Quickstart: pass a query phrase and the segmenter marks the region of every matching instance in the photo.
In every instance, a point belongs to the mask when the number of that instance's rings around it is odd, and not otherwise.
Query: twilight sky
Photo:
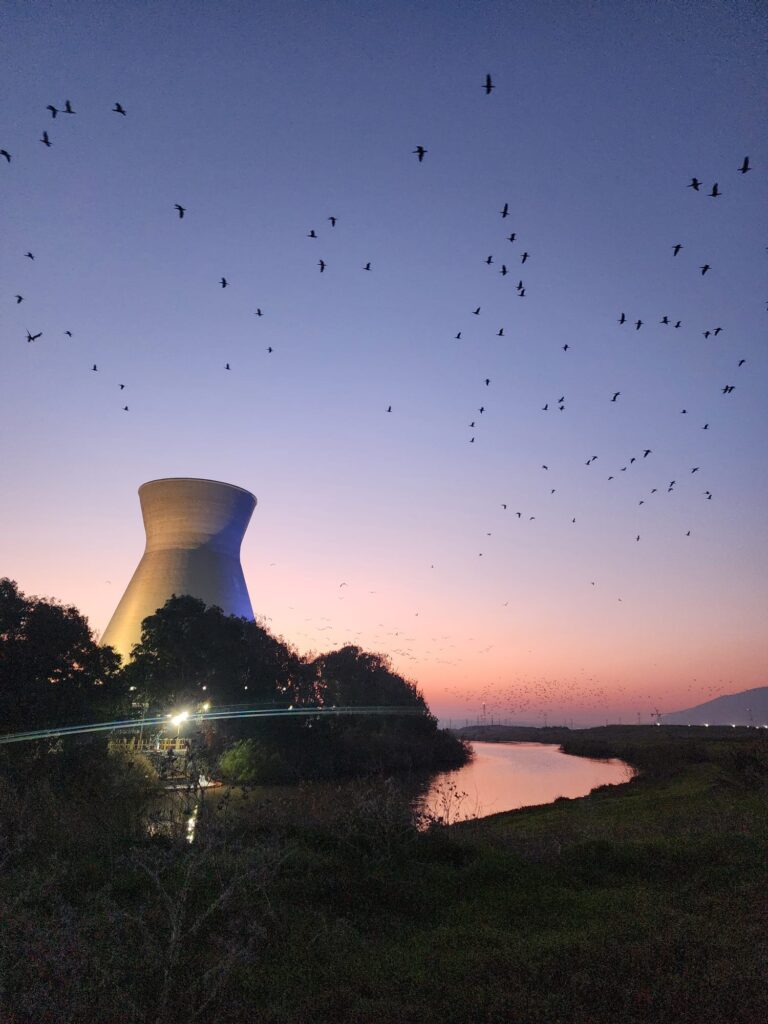
[[[449,2],[33,2],[6,2],[0,22],[0,144],[12,161],[0,160],[0,428],[0,570],[24,590],[75,604],[103,631],[144,550],[137,489],[146,480],[168,476],[208,477],[249,488],[259,500],[243,546],[243,567],[257,615],[303,653],[351,642],[389,655],[443,717],[475,717],[480,710],[528,723],[632,721],[768,682],[767,427],[768,256],[765,55],[768,15],[758,2]],[[69,98],[76,115],[49,115]]]

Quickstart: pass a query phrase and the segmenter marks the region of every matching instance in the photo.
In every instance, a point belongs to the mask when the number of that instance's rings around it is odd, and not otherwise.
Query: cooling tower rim
[[[257,498],[253,493],[242,487],[225,482],[206,478],[180,477],[169,477],[165,478],[159,478],[147,481],[141,484],[138,489],[139,495],[146,488],[153,485],[165,483],[197,483],[212,484],[218,487],[223,487],[243,493],[252,499],[257,505]]]

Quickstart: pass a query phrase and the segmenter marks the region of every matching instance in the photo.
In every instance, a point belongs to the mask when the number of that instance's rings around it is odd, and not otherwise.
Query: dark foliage
[[[0,718],[3,733],[110,717],[124,706],[125,689],[119,668],[120,658],[109,648],[100,647],[95,641],[86,619],[75,609],[50,600],[22,595],[14,581],[0,578]]]

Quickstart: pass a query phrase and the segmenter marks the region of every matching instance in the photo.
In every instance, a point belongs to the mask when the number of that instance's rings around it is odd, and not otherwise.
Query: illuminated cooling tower
[[[147,482],[138,489],[146,535],[146,547],[142,558],[101,640],[102,644],[113,646],[126,660],[134,644],[140,640],[142,620],[157,610],[173,595],[191,595],[210,605],[217,605],[227,614],[253,619],[253,613],[240,561],[240,546],[256,503],[252,494],[236,486],[209,480],[189,478],[168,478]]]

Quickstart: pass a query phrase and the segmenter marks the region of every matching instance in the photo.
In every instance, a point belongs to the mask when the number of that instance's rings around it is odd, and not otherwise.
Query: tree
[[[132,650],[132,660],[126,668],[126,677],[140,699],[156,710],[163,710],[171,706],[210,700],[219,706],[232,704],[273,702],[286,703],[292,699],[295,683],[301,674],[300,662],[295,652],[255,622],[234,616],[227,616],[216,606],[206,607],[203,601],[193,597],[173,595],[164,606],[143,620],[141,640]]]
[[[23,595],[14,581],[3,577],[0,581],[0,717],[4,731],[24,730],[70,724],[116,714],[124,705],[125,692],[120,671],[120,658],[112,649],[98,646],[86,619],[74,608],[51,600]]]

